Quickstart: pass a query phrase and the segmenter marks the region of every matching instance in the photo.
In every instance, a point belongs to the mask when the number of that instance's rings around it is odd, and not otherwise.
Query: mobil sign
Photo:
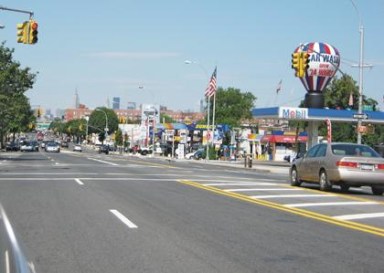
[[[279,110],[279,118],[284,119],[296,119],[294,120],[301,119],[307,119],[308,117],[308,108],[302,108],[284,107],[280,107]]]

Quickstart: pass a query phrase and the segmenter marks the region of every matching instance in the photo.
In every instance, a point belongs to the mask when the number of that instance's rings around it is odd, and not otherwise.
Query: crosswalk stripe
[[[379,212],[381,213],[369,213],[357,214],[341,215],[337,216],[333,216],[334,219],[341,220],[355,220],[360,219],[375,218],[384,217],[384,212]]]
[[[373,202],[365,201],[367,202],[361,201],[352,201],[350,202],[333,202],[315,203],[305,203],[287,204],[283,205],[286,207],[308,207],[327,206],[340,206],[359,205],[365,205],[380,204],[377,202],[371,201]]]
[[[238,188],[236,189],[226,189],[223,191],[234,192],[239,192],[256,191],[302,191],[301,189],[287,188]]]
[[[245,182],[241,183],[231,182],[222,182],[220,183],[209,183],[203,184],[201,185],[208,186],[259,186],[257,185],[264,186],[271,186],[278,185],[277,183],[263,182]]]
[[[337,197],[336,195],[324,194],[297,194],[285,195],[281,194],[283,195],[262,195],[250,196],[251,198],[258,199],[263,199],[282,198],[294,198],[309,197],[313,198],[326,197]]]

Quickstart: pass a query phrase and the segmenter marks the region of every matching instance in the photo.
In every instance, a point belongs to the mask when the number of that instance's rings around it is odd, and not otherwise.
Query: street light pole
[[[85,116],[86,124],[86,144],[88,144],[88,128],[89,120],[89,116]]]
[[[208,136],[210,136],[210,129],[209,131],[210,123],[210,98],[208,97],[206,97],[207,109],[207,136],[206,155],[206,159],[209,159],[209,141]],[[185,60],[184,63],[188,65],[191,64],[196,64],[203,70],[205,75],[209,82],[209,75],[206,69],[198,62],[189,60]]]
[[[360,36],[360,50],[359,69],[359,94],[358,109],[358,113],[361,117],[362,112],[363,96],[362,97],[363,87],[363,58],[364,38],[364,28],[360,21],[360,28],[359,26]],[[362,135],[360,129],[360,128],[362,124],[362,120],[360,117],[358,120],[358,126],[357,143],[361,145],[361,141]]]
[[[359,66],[358,64],[359,70],[359,93],[358,108],[358,112],[359,116],[362,116],[363,95],[362,93],[363,91],[363,78],[364,58],[363,54],[364,44],[364,29],[359,11],[353,0],[351,0],[351,2],[359,18],[359,22],[360,42],[360,51]],[[362,118],[358,118],[357,129],[357,143],[361,145],[361,141],[362,135],[360,130],[362,123]]]

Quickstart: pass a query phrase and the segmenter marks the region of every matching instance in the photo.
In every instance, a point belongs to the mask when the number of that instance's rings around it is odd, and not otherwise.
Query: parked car
[[[185,156],[186,159],[193,159],[198,160],[204,158],[205,158],[205,150],[203,149],[197,149],[199,150],[189,153],[188,152]]]
[[[36,140],[32,140],[34,141],[31,141],[31,144],[33,148],[33,151],[39,151],[39,144]]]
[[[186,159],[195,159],[197,160],[203,158],[203,155],[205,158],[205,153],[204,149],[197,149],[199,150],[189,153],[188,152],[185,156]]]
[[[102,153],[109,154],[109,149],[108,145],[100,145],[98,151],[98,153]]]
[[[153,149],[152,150],[152,145],[151,145],[147,147],[140,147],[138,151],[141,155],[144,155],[151,154]]]
[[[68,148],[69,147],[69,143],[68,142],[64,140],[64,141],[61,142],[61,147],[64,148]]]
[[[75,144],[73,147],[73,151],[80,152],[82,152],[82,146],[79,144]]]
[[[20,150],[20,148],[19,144],[18,144],[15,142],[8,142],[6,145],[6,151],[16,151]]]
[[[55,152],[59,153],[60,151],[60,147],[58,143],[51,141],[53,142],[47,142],[45,146],[45,151],[48,152]]]
[[[295,159],[290,168],[290,181],[292,186],[300,186],[301,182],[320,183],[320,190],[330,190],[333,185],[339,185],[342,191],[346,191],[351,187],[370,186],[374,195],[382,195],[384,191],[384,159],[374,150],[370,147],[366,145],[351,143],[321,143],[310,148],[302,157]]]
[[[36,149],[33,143],[28,141],[24,141],[22,145],[20,147],[20,151],[22,152],[24,152],[31,151],[29,152],[36,151]]]

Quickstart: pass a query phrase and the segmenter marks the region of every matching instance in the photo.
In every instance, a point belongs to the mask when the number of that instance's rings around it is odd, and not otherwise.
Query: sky
[[[360,25],[364,27],[364,63],[373,66],[363,70],[363,94],[378,101],[380,108],[384,109],[383,101],[384,87],[382,83],[384,72],[384,0],[298,0],[294,1],[278,0],[263,1],[253,0],[118,0],[102,1],[76,0],[56,1],[0,0],[0,7],[31,11],[39,25],[38,43],[34,45],[17,44],[16,39],[16,24],[29,19],[29,14],[0,10],[1,41],[5,41],[5,46],[14,49],[13,58],[24,67],[29,67],[37,76],[33,89],[26,92],[33,109],[37,106],[53,110],[75,107],[75,93],[77,92],[81,103],[92,109],[112,102],[113,97],[121,97],[121,108],[125,108],[128,102],[160,104],[174,110],[197,111],[212,72],[217,65],[217,85],[224,88],[233,87],[257,96],[255,107],[291,106],[296,107],[304,97],[306,92],[300,80],[294,77],[294,72],[291,67],[291,54],[301,43],[314,42],[328,43],[338,49],[341,61],[340,70],[354,78],[359,84],[359,69],[352,66],[359,63],[360,53]],[[276,93],[276,89],[280,80],[282,84],[281,92]]]

